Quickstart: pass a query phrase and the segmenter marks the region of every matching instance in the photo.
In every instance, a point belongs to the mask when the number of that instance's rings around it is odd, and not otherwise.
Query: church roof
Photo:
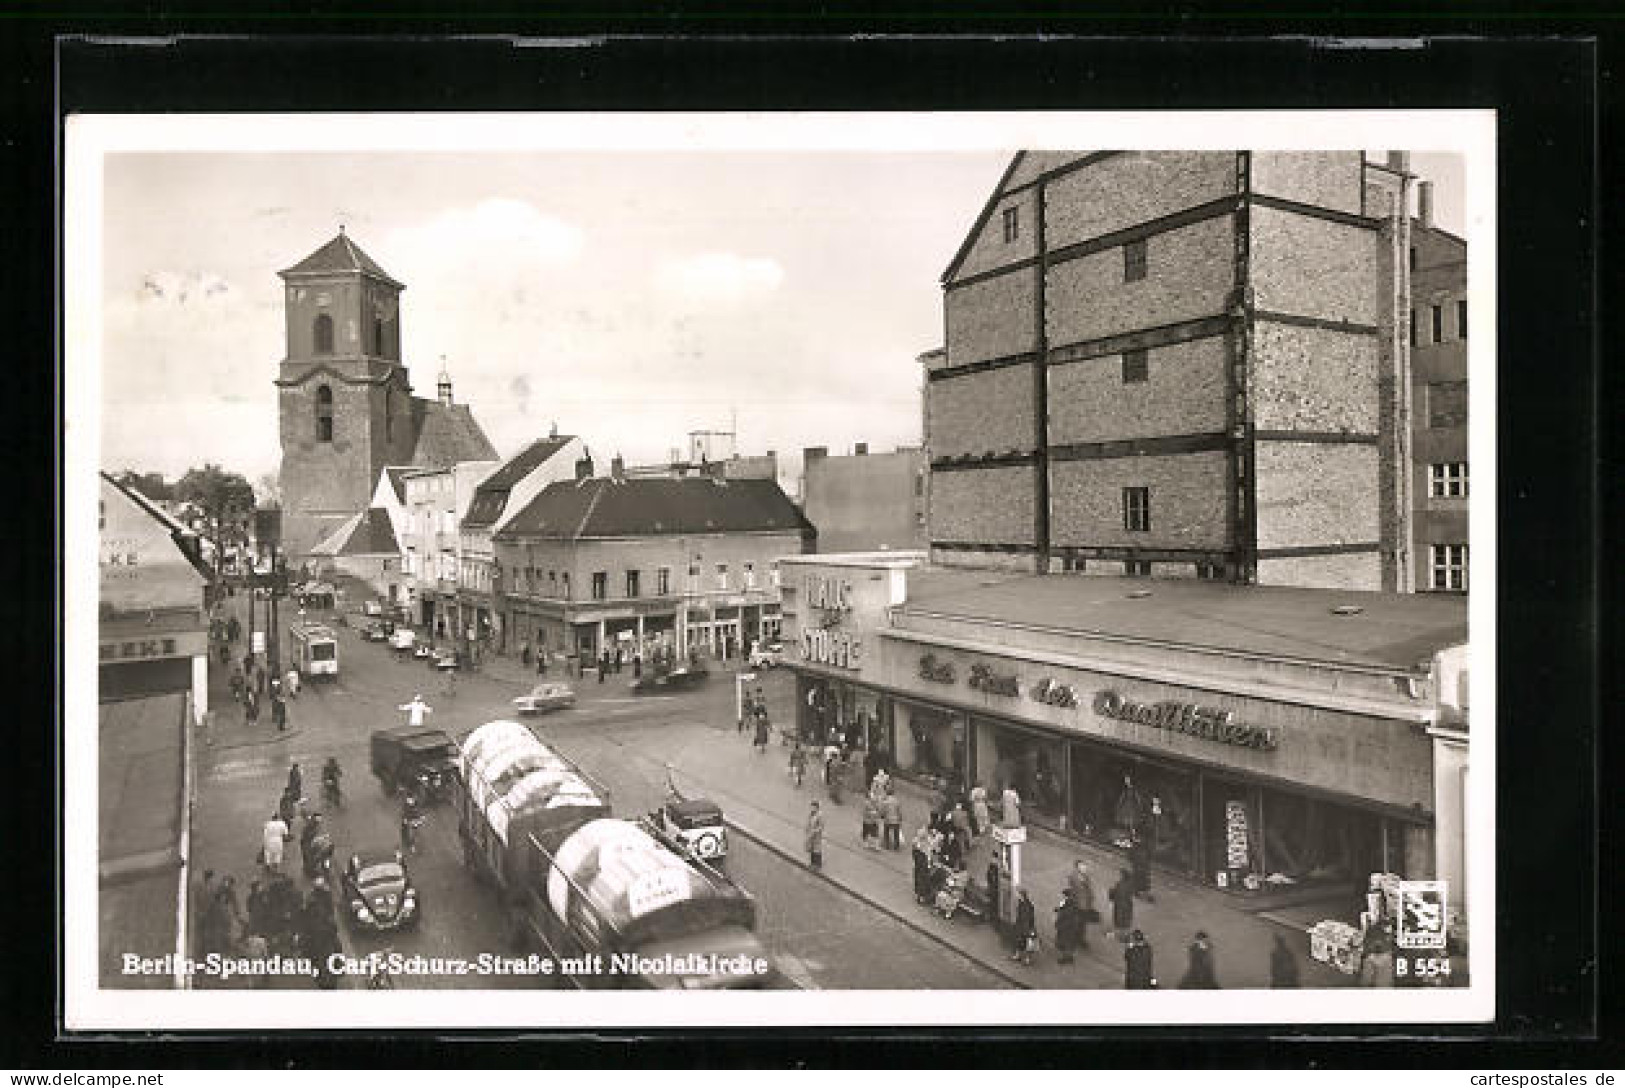
[[[619,480],[600,477],[577,481],[562,481],[548,486],[520,512],[514,515],[498,533],[501,538],[529,536],[556,539],[568,539],[734,532],[806,532],[813,528],[773,479],[664,478],[636,477]]]
[[[341,230],[338,235],[294,266],[281,272],[282,276],[355,272],[365,273],[382,279],[399,288],[404,286],[391,277]]]
[[[499,456],[466,404],[447,404],[414,396],[412,403],[417,435],[410,466],[418,468],[447,468],[461,461],[500,460]]]

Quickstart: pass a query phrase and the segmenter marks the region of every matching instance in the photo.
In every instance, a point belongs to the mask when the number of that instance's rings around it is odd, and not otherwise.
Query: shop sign
[[[1019,695],[1019,682],[1016,674],[1003,674],[995,673],[992,667],[984,664],[971,665],[968,683],[971,688],[990,694],[1013,697]]]
[[[99,643],[99,663],[125,662],[171,658],[181,656],[191,656],[193,651],[187,646],[182,646],[178,638],[165,637],[145,639],[104,642]]]
[[[1131,701],[1112,691],[1101,691],[1092,703],[1094,711],[1104,717],[1178,733],[1239,747],[1271,751],[1278,747],[1277,735],[1274,729],[1236,723],[1229,710],[1173,701],[1148,704]]]
[[[825,575],[806,575],[803,584],[806,607],[830,611],[851,612],[852,583],[826,576]]]
[[[1235,800],[1226,801],[1226,833],[1227,867],[1233,870],[1249,869],[1248,828],[1246,809],[1243,802]]]
[[[919,663],[918,674],[922,679],[936,683],[951,684],[955,682],[956,676],[954,668],[951,662],[939,660],[934,654],[927,653],[920,658]]]
[[[861,669],[861,643],[858,638],[844,632],[825,629],[804,629],[801,633],[801,656],[804,661],[854,670]]]
[[[1048,677],[1035,684],[1029,691],[1030,698],[1041,704],[1066,708],[1076,707],[1078,703],[1076,692],[1071,686],[1058,683]]]

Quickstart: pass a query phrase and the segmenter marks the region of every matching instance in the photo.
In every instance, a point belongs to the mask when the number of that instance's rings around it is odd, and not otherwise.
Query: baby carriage
[[[935,900],[935,909],[944,919],[951,919],[964,906],[970,877],[966,871],[960,871],[948,871],[941,879]]]

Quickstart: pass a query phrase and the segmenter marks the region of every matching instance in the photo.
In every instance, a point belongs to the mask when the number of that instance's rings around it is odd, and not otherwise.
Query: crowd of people
[[[301,956],[310,959],[318,970],[316,985],[323,990],[336,988],[339,977],[328,969],[327,956],[341,949],[331,879],[333,844],[321,814],[310,809],[299,763],[293,762],[279,803],[262,826],[255,864],[257,873],[249,882],[246,898],[240,900],[236,878],[228,873],[218,878],[213,870],[205,871],[200,897],[202,919],[199,932],[201,952],[261,959],[270,955]],[[299,873],[310,885],[302,894],[294,874],[287,871],[287,845],[295,840],[293,827],[303,820],[297,838],[299,846]],[[340,771],[332,758],[323,769],[324,782],[336,782]],[[250,986],[265,987],[269,977],[265,974],[248,974]]]

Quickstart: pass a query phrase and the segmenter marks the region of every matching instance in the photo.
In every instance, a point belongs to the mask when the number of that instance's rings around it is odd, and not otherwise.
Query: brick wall
[[[1034,554],[1028,553],[988,550],[971,550],[955,548],[930,548],[930,563],[936,566],[985,570],[1000,570],[1032,573],[1036,571],[1036,560]]]
[[[1080,151],[1027,151],[1022,153],[1021,161],[1017,164],[1006,184],[1007,189],[1030,183],[1041,174],[1060,167],[1092,152]]]
[[[1378,451],[1373,445],[1272,442],[1257,442],[1255,460],[1258,547],[1262,549],[1378,542]]]
[[[1035,349],[1034,292],[1034,271],[1023,269],[965,286],[949,288],[944,295],[947,358],[946,365],[954,366],[1029,352]]]
[[[1287,586],[1375,591],[1382,589],[1382,581],[1379,554],[1374,551],[1369,553],[1266,559],[1259,560],[1257,585]]]
[[[1177,435],[1218,431],[1225,427],[1226,342],[1221,336],[1150,348],[1147,353],[1147,381],[1126,383],[1122,379],[1122,356],[1115,354],[1051,367],[1048,373],[1049,389],[1050,441],[1055,444],[1099,442],[1136,437]]]
[[[289,546],[308,548],[316,540],[301,540],[303,515],[317,510],[353,512],[367,507],[373,490],[370,387],[353,386],[330,380],[325,383],[333,392],[333,442],[315,441],[315,390],[324,383],[319,377],[299,386],[279,390],[281,440],[283,452],[280,480],[286,512],[292,521]]]
[[[1375,336],[1276,323],[1261,319],[1255,323],[1250,388],[1254,421],[1258,428],[1269,430],[1334,431],[1374,434],[1378,432],[1378,344]]]
[[[932,472],[932,491],[930,513],[930,538],[934,541],[955,541],[1021,544],[1034,544],[1035,470],[1027,465],[1002,468]]]
[[[1362,211],[1363,153],[1359,151],[1256,151],[1251,154],[1251,187],[1254,192],[1355,214]]]
[[[1375,325],[1379,323],[1379,302],[1376,277],[1379,239],[1376,231],[1268,208],[1254,208],[1251,215],[1251,277],[1256,308],[1330,320]]]
[[[1133,457],[1054,462],[1051,473],[1052,541],[1058,546],[1078,546],[1201,549],[1227,549],[1227,456],[1220,451],[1172,456]],[[1122,488],[1144,486],[1150,488],[1150,531],[1133,533],[1124,529]]]
[[[957,277],[964,277],[1034,256],[1037,251],[1036,189],[1029,189],[1001,198],[982,225],[957,272]],[[1006,243],[1004,236],[1004,211],[1010,208],[1017,209],[1018,233],[1016,238]]]
[[[1125,284],[1123,248],[1118,247],[1063,262],[1051,267],[1047,299],[1047,334],[1052,347],[1223,313],[1234,281],[1232,245],[1235,221],[1229,216],[1222,216],[1147,238],[1147,275],[1141,280]]]
[[[1034,407],[1032,364],[1005,367],[926,383],[928,431],[925,440],[933,458],[940,458],[1010,452],[1032,452],[1037,441]]]
[[[1045,236],[1047,245],[1052,249],[1129,228],[1235,192],[1235,153],[1216,151],[1148,151],[1116,155],[1057,179],[1047,187]]]

